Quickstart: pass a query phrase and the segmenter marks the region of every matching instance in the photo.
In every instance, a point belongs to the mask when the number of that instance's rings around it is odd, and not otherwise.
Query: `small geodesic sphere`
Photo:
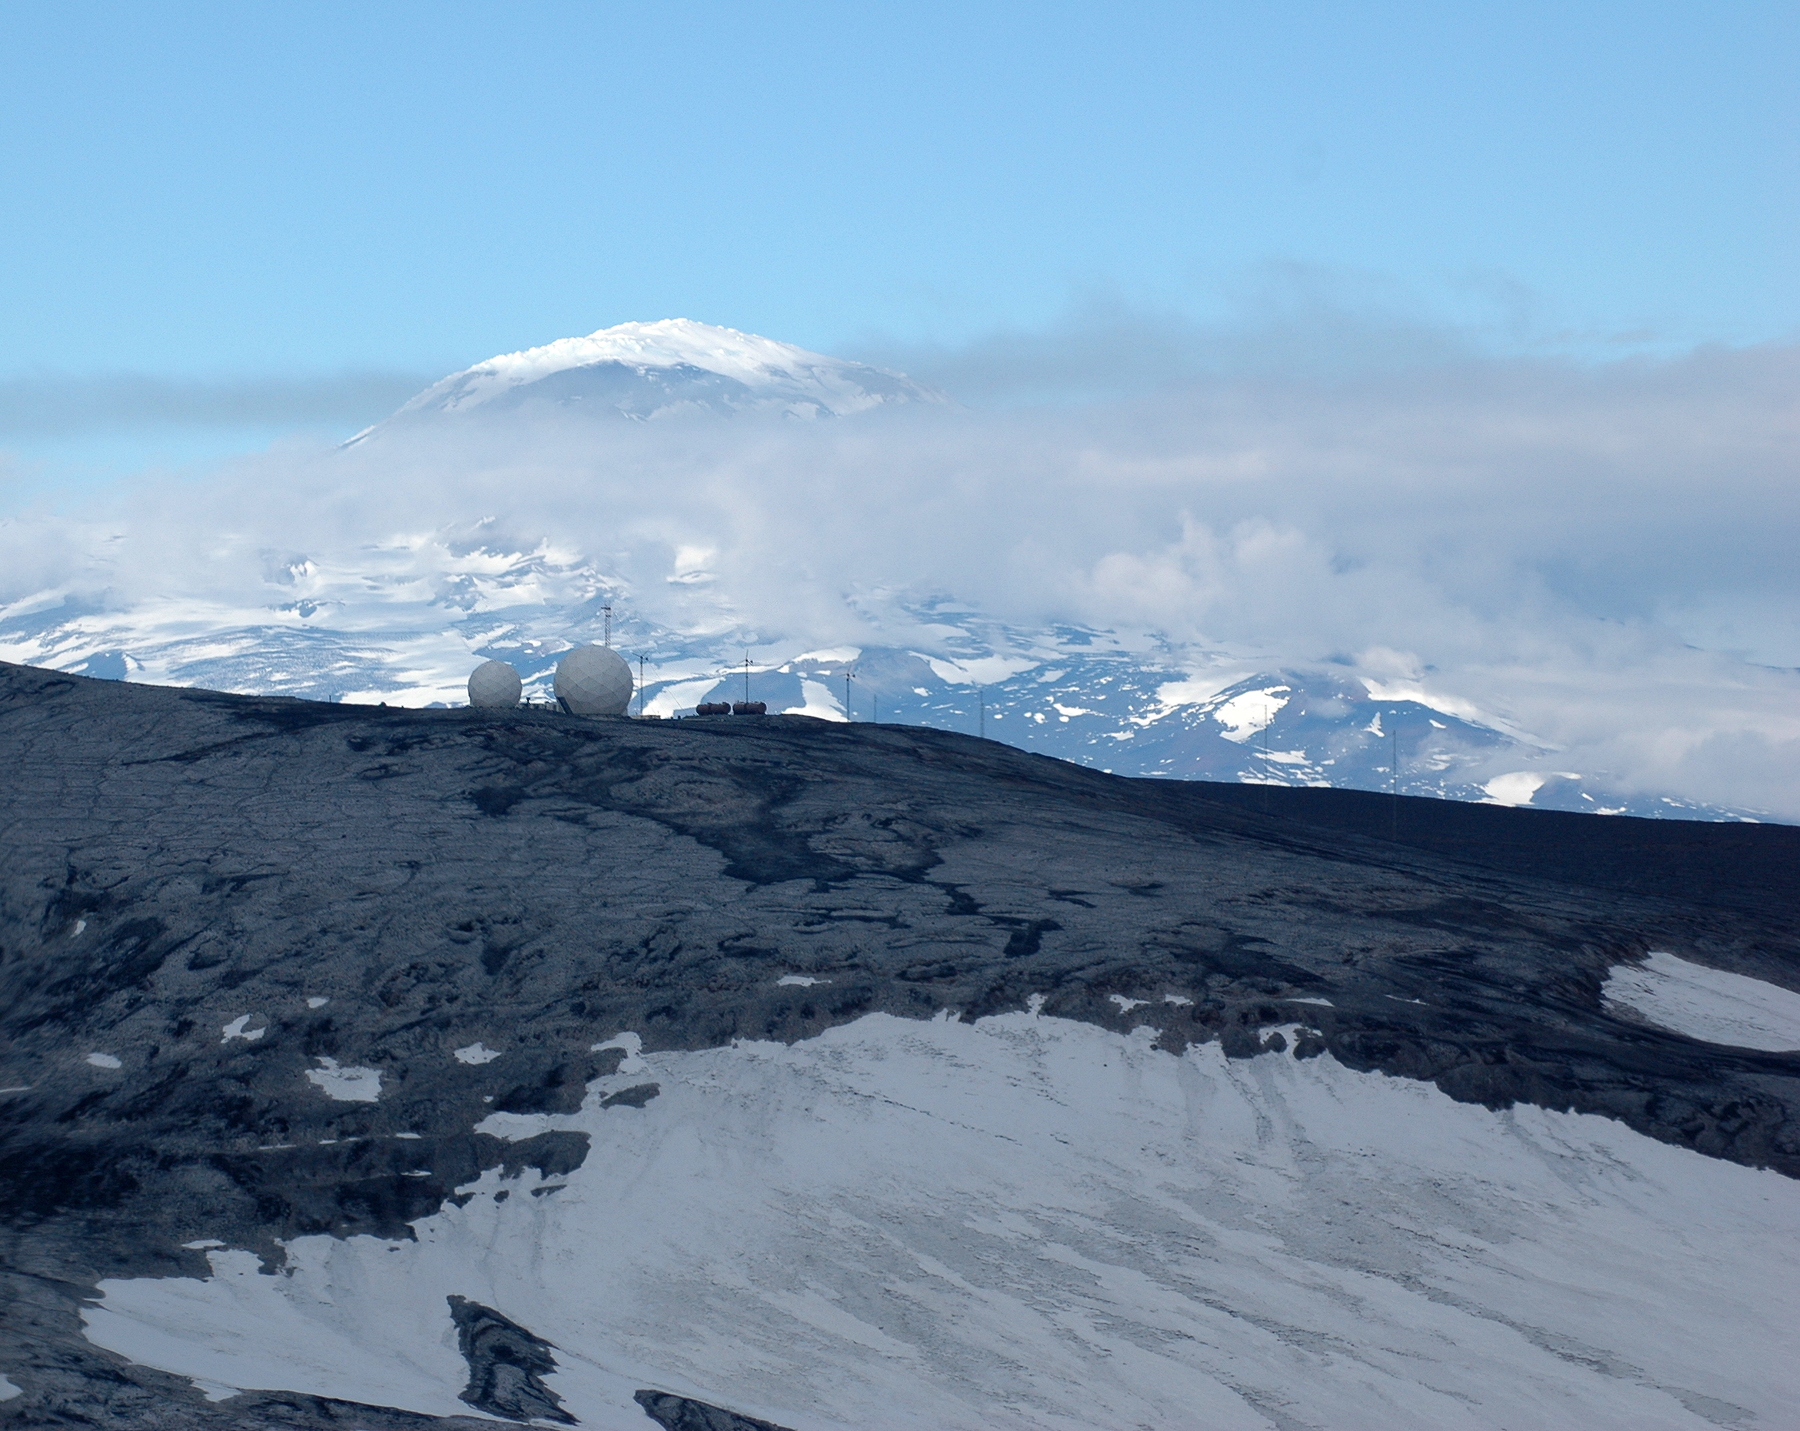
[[[469,705],[473,708],[486,709],[511,709],[518,706],[522,690],[521,676],[512,665],[496,660],[487,660],[471,674],[468,684]]]
[[[622,715],[626,713],[633,691],[633,680],[629,665],[618,653],[610,648],[586,645],[575,648],[564,656],[555,673],[554,694],[572,713],[580,715]]]

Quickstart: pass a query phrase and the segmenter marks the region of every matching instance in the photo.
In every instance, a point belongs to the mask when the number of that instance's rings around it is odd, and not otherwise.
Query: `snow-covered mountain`
[[[407,403],[388,423],[401,425],[447,414],[495,413],[534,403],[608,412],[641,422],[685,411],[775,413],[798,418],[841,416],[892,403],[947,401],[940,394],[899,374],[817,353],[760,336],[683,318],[629,323],[490,359],[441,380]],[[350,440],[359,443],[380,430],[380,424]]]
[[[960,731],[1122,775],[1377,791],[1537,808],[1704,819],[1758,818],[1762,812],[1710,805],[1675,791],[1622,790],[1605,769],[1573,770],[1564,754],[1439,682],[1398,680],[1342,667],[1284,665],[1081,627],[1014,629],[940,603],[913,612],[915,633],[930,631],[929,645],[875,643],[810,649],[800,640],[737,646],[728,634],[676,630],[641,618],[585,563],[566,563],[550,550],[504,554],[479,549],[444,556],[447,569],[421,573],[418,550],[368,555],[368,567],[339,573],[307,561],[276,571],[268,608],[73,613],[59,606],[0,617],[0,657],[94,676],[328,700],[430,706],[463,704],[468,673],[482,659],[508,660],[523,673],[527,699],[548,701],[555,664],[571,643],[602,638],[605,606],[616,602],[611,639],[643,679],[632,711],[671,718],[707,700],[756,698],[778,712]]]

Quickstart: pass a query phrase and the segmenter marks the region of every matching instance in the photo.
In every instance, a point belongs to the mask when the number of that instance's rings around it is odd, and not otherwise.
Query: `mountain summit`
[[[481,410],[491,412],[533,403],[615,412],[638,422],[681,411],[772,412],[802,418],[844,415],[895,402],[944,402],[944,396],[902,375],[755,335],[684,319],[631,322],[490,359],[442,379],[407,403],[391,421]]]

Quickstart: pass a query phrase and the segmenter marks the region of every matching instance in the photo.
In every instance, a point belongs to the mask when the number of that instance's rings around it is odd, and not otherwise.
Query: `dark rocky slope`
[[[1272,1024],[1308,1024],[1301,1050],[1432,1082],[1456,1099],[1602,1112],[1658,1139],[1800,1177],[1800,1055],[1721,1049],[1607,1011],[1600,996],[1609,968],[1653,948],[1800,989],[1800,830],[1564,816],[1332,792],[1127,781],[942,731],[779,718],[643,722],[336,706],[121,685],[0,664],[0,1089],[0,1365],[26,1393],[1,1408],[44,1424],[388,1427],[423,1419],[300,1396],[245,1396],[213,1409],[182,1381],[122,1363],[82,1339],[77,1308],[103,1276],[205,1275],[207,1262],[180,1242],[220,1236],[279,1260],[277,1240],[312,1232],[401,1234],[486,1166],[574,1167],[587,1152],[581,1134],[507,1144],[469,1130],[492,1110],[570,1110],[621,1055],[588,1051],[596,1039],[635,1029],[648,1047],[707,1047],[736,1038],[798,1039],[871,1011],[982,1016],[1045,995],[1045,1012],[1122,1029],[1152,1023],[1168,1049],[1218,1037],[1230,1054],[1253,1057]],[[306,1077],[327,1059],[380,1072],[379,1102],[334,1102]],[[510,1050],[493,1065],[450,1057],[484,1038]],[[511,1347],[506,1327],[464,1339]],[[787,973],[831,982],[782,987]]]

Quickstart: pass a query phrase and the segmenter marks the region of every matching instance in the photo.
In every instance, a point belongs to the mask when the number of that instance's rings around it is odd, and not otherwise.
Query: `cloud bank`
[[[352,431],[400,405],[430,379],[408,374],[368,372],[305,376],[280,376],[235,380],[174,379],[140,374],[14,376],[0,379],[0,442],[65,438],[115,432],[174,427],[222,429],[349,426]]]
[[[644,622],[728,641],[942,645],[923,602],[948,599],[1019,630],[1066,622],[1133,633],[1179,658],[1345,668],[1461,701],[1631,788],[1800,815],[1800,403],[1800,348],[1772,346],[1603,365],[1452,355],[1368,371],[1199,376],[1183,371],[1139,395],[1045,407],[878,412],[822,423],[714,419],[633,424],[542,408],[389,435],[348,450],[288,449],[244,460],[206,478],[128,485],[80,515],[20,510],[0,525],[0,618],[55,605],[205,631],[305,616],[351,633],[393,627],[396,609],[478,611],[506,572],[508,609],[571,610],[603,593]]]

